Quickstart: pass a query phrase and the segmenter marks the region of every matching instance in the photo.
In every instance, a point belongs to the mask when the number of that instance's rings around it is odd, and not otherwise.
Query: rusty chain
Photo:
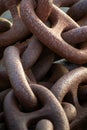
[[[0,15],[1,15],[8,10],[10,11],[12,18],[12,22],[11,22],[5,18],[0,17],[0,130],[83,130],[87,130],[87,66],[87,38],[86,34],[87,30],[87,0],[0,0]],[[65,12],[61,10],[67,7],[67,11]],[[69,69],[71,63],[72,69]],[[64,62],[68,65],[66,67]],[[72,66],[75,64],[76,68]]]

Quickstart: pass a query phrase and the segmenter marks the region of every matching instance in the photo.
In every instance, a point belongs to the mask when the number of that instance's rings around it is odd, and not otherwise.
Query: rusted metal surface
[[[27,39],[28,46],[24,52],[21,58],[22,59],[22,63],[25,69],[29,68],[29,67],[33,66],[39,57],[43,49],[43,47],[41,43],[33,36],[34,37],[31,37],[28,41]],[[29,58],[28,56],[29,54]]]
[[[22,21],[18,11],[18,7],[17,7],[15,2],[11,3],[10,2],[6,2],[5,7],[6,5],[7,9],[8,9],[12,12],[11,13],[13,20],[13,25],[12,26],[8,31],[1,34],[0,35],[0,46],[7,46],[12,44],[20,40],[26,36],[29,32],[26,27]]]
[[[85,0],[81,0],[79,1],[70,8],[67,13],[69,14],[67,15],[70,15],[73,19],[77,21],[77,20],[81,19],[85,14],[86,16],[87,8],[87,1]]]
[[[11,82],[13,89],[14,87],[14,91],[16,95],[17,96],[19,101],[21,101],[21,102],[25,108],[25,105],[27,109],[31,107],[32,107],[32,108],[36,106],[37,102],[36,98],[31,89],[30,85],[29,85],[25,75],[25,73],[22,66],[20,58],[20,56],[19,52],[17,48],[13,46],[8,47],[5,51],[4,56],[4,57],[6,68],[8,72],[8,77],[9,75],[10,81]],[[11,63],[10,61],[11,59]],[[24,95],[26,96],[23,96]]]
[[[32,70],[34,74],[37,81],[39,81],[44,78],[47,73],[51,67],[55,57],[54,53],[48,50],[47,51],[45,50],[42,54],[41,56],[38,60],[34,66],[32,66]],[[45,53],[44,54],[44,52],[45,52]],[[38,74],[38,75],[37,76],[37,74]]]
[[[51,92],[52,91],[50,91],[44,87],[39,85],[34,84],[33,83],[31,87],[36,96],[40,99],[39,100],[43,106],[42,108],[38,110],[31,113],[27,113],[27,114],[20,111],[17,105],[17,102],[15,98],[14,97],[13,93],[11,92],[8,94],[4,104],[5,113],[8,123],[9,129],[11,129],[16,130],[14,129],[20,130],[22,129],[27,130],[27,126],[28,128],[32,127],[31,125],[39,120],[44,118],[46,117],[52,121],[54,125],[55,129],[56,130],[60,129],[61,130],[67,130],[65,129],[69,130],[69,124],[64,111],[59,102]],[[10,109],[10,114],[12,115],[12,119],[11,121],[9,115],[8,117],[9,111],[9,107]],[[24,121],[23,124],[21,123],[22,119]],[[11,127],[14,125],[12,124],[16,124],[14,126],[16,127]],[[28,125],[25,124],[29,123],[28,124]],[[43,99],[42,97],[43,94]],[[53,115],[55,116],[50,116]],[[7,105],[8,104],[10,105]]]
[[[86,15],[87,9],[87,0],[0,0],[0,15],[8,10],[11,12],[13,23],[11,24],[8,20],[0,18],[0,129],[3,130],[87,130],[87,67],[87,29],[87,13]],[[67,7],[67,11],[65,12],[61,10]]]
[[[68,92],[70,92],[71,93],[72,101],[75,106],[77,111],[77,115],[75,120],[71,123],[71,129],[76,129],[76,128],[78,124],[80,125],[80,122],[87,116],[87,108],[85,108],[79,104],[78,97],[77,93],[79,88],[78,88],[81,83],[86,83],[87,81],[87,68],[81,67],[76,69],[75,69],[70,72],[67,74],[66,74],[57,81],[53,86],[51,90],[52,90],[52,91],[60,102],[62,102],[64,97],[65,97]],[[80,127],[79,125],[79,129]]]
[[[62,105],[65,112],[70,123],[74,120],[75,120],[75,119],[77,115],[77,111],[75,107],[75,106],[70,103],[66,102],[63,102]]]
[[[37,123],[36,130],[42,130],[40,129],[45,130],[47,130],[45,129],[50,130],[54,130],[54,128],[52,122],[46,119],[42,119],[44,120],[41,120]]]

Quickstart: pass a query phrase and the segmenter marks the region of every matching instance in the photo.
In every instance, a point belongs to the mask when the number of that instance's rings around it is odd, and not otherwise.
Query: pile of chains
[[[87,29],[87,0],[0,0],[0,16],[8,10],[11,12],[12,18],[12,23],[8,20],[4,18],[0,18],[0,130],[87,130],[87,67]],[[67,11],[65,12],[61,9],[67,7]]]

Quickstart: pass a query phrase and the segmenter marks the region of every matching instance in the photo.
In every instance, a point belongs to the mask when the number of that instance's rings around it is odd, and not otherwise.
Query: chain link
[[[87,128],[87,84],[87,45],[87,38],[86,34],[87,30],[86,24],[87,26],[87,0],[0,0],[0,15],[9,10],[12,16],[12,23],[5,19],[0,17],[0,129],[3,130],[66,130],[81,130]],[[67,7],[66,14],[62,9],[63,8]],[[67,66],[64,65],[67,64]]]

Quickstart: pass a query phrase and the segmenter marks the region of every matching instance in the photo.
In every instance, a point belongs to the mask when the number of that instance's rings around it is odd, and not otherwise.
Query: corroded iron
[[[67,30],[78,27],[80,26],[78,25],[69,17],[58,8],[54,5],[53,4],[53,8],[50,18],[51,19],[53,20],[51,22],[55,25],[51,28],[49,28],[39,19],[34,10],[34,8],[31,1],[30,0],[28,1],[25,0],[21,2],[21,15],[23,20],[26,25],[27,23],[27,26],[29,29],[30,30],[35,34],[40,41],[53,51],[59,55],[65,58],[70,61],[78,64],[82,64],[87,62],[87,55],[86,57],[87,51],[85,51],[79,50],[71,46],[66,42],[62,39],[61,34],[64,30]],[[25,14],[28,13],[28,15]],[[44,36],[46,35],[47,37]]]
[[[43,106],[42,108],[38,110],[31,113],[24,113],[20,111],[18,107],[17,102],[13,94],[13,92],[10,92],[7,96],[4,103],[4,109],[8,126],[9,129],[12,130],[16,130],[14,129],[20,130],[22,129],[27,130],[27,126],[29,128],[31,128],[32,123],[33,125],[38,121],[44,118],[48,118],[49,119],[53,122],[55,129],[56,130],[67,130],[65,129],[69,130],[70,128],[69,129],[69,124],[64,111],[59,102],[51,92],[52,91],[50,91],[44,87],[39,85],[33,84],[32,83],[31,87],[36,96],[39,100]],[[11,119],[10,121],[9,113],[11,115]],[[21,123],[21,121],[24,121],[24,123]],[[43,98],[42,96],[43,94]],[[10,108],[10,112],[9,110]],[[14,124],[14,128],[13,126]],[[52,115],[54,116],[51,116]]]
[[[36,63],[32,68],[32,71],[35,76],[36,80],[38,81],[42,80],[47,73],[51,67],[55,57],[54,53],[47,49],[42,53],[42,54]],[[37,74],[38,72],[38,76]]]
[[[75,120],[75,119],[77,115],[77,111],[75,107],[74,108],[74,104],[73,106],[72,104],[67,102],[63,102],[62,105],[65,112],[70,123],[74,120]]]
[[[73,18],[73,19],[77,21],[81,19],[85,14],[86,16],[87,8],[87,0],[81,0],[79,1],[70,8],[67,13],[68,13],[69,16]]]
[[[12,44],[20,40],[26,36],[29,32],[26,27],[22,21],[18,11],[17,3],[18,2],[14,0],[10,1],[10,0],[6,2],[5,1],[5,5],[6,9],[9,9],[11,13],[13,20],[13,24],[11,28],[11,29],[8,30],[8,31],[1,34],[0,35],[0,46],[7,46]]]
[[[87,68],[83,67],[82,67],[75,69],[71,71],[67,74],[66,74],[62,77],[53,85],[52,89],[51,89],[54,94],[61,103],[63,99],[68,92],[72,93],[71,94],[72,100],[72,102],[75,106],[77,111],[77,115],[75,120],[71,123],[71,129],[76,129],[79,124],[79,128],[80,128],[80,124],[83,120],[84,119],[86,118],[87,114],[87,107],[84,108],[84,107],[79,104],[77,92],[78,92],[79,86],[81,83],[86,83],[87,81]]]
[[[87,26],[81,26],[83,27],[73,29],[69,31],[67,31],[67,32],[62,34],[62,36],[64,39],[65,40],[70,44],[73,45],[79,44],[83,42],[86,42],[87,40],[86,34],[87,30]],[[82,54],[83,55],[87,56],[86,55],[87,50],[86,49],[84,50],[80,49],[80,51]],[[82,57],[81,55],[81,53],[79,56]],[[85,61],[85,56],[84,59]],[[82,59],[83,59],[84,58],[82,58]]]
[[[13,46],[11,46],[7,48],[4,53],[4,59],[8,75],[13,88],[14,88],[14,91],[18,99],[22,104],[24,107],[28,109],[29,108],[30,110],[30,107],[33,108],[37,105],[37,100],[34,94],[31,89],[30,85],[29,85],[25,75],[25,73],[21,62],[19,50],[15,47]],[[11,54],[13,55],[10,55]]]
[[[33,36],[33,38],[32,36],[30,40],[29,38],[29,43],[27,44],[29,44],[27,49],[26,50],[23,54],[22,57],[22,61],[24,68],[29,68],[30,67],[36,62],[40,55],[42,51],[43,47],[43,45],[39,42],[35,36]],[[46,21],[48,18],[51,12],[52,8],[52,0],[41,0],[43,1],[38,1],[37,3],[37,7],[36,12],[37,14],[43,22],[47,22]],[[28,58],[29,57],[26,55],[32,56]],[[43,11],[44,9],[44,13]]]
[[[2,34],[0,34],[0,46],[7,46],[12,44],[22,39],[28,35],[29,35],[29,30],[28,32],[27,28],[22,21],[21,17],[20,16],[19,10],[17,6],[17,4],[20,0],[18,2],[15,0],[11,0],[4,2],[5,7],[10,10],[13,20],[13,24],[12,28],[8,31]],[[49,17],[50,11],[51,13],[52,4],[51,0],[47,2],[47,0],[43,1],[38,2],[37,14],[41,17],[42,17],[42,18],[44,22],[47,17],[48,19],[47,14]],[[39,11],[43,10],[42,11],[44,10],[44,15],[45,16],[41,15],[42,13]],[[34,5],[35,7],[35,3],[34,1]],[[47,3],[49,4],[46,4]],[[45,5],[47,6],[44,6]]]
[[[87,22],[87,4],[87,0],[0,0],[0,16],[8,10],[9,10],[12,16],[12,24],[7,20],[2,20],[0,17],[0,129],[3,130],[71,130],[87,130],[87,65],[83,63],[87,63],[87,38],[86,34],[87,30]],[[61,10],[68,6],[65,12]],[[84,66],[86,67],[79,67]]]
[[[22,60],[23,67],[26,69],[32,67],[35,63],[39,57],[42,51],[43,47],[41,43],[33,36],[32,38],[31,36],[31,38],[27,40],[28,44],[28,46],[24,52],[21,58]],[[28,56],[29,56],[29,57],[28,58]]]
[[[40,129],[45,130],[54,130],[54,126],[53,126],[52,122],[46,119],[42,119],[44,120],[41,120],[37,123],[36,130],[42,130]]]

